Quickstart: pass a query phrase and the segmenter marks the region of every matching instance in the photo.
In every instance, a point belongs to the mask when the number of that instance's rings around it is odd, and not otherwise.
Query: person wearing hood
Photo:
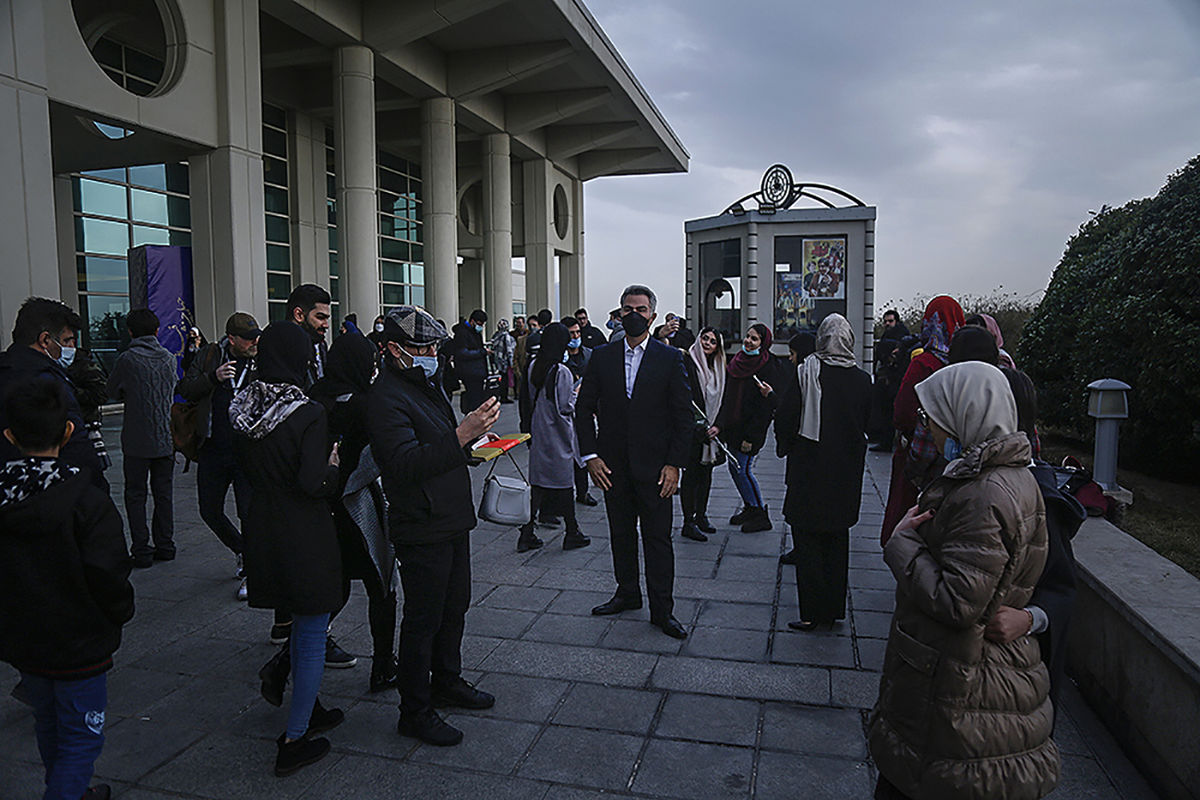
[[[377,350],[381,351],[385,343],[383,338],[384,326],[384,316],[380,315],[375,318],[372,326],[372,330],[367,334],[367,338],[377,347]]]
[[[953,335],[964,323],[964,316],[960,304],[950,296],[942,295],[934,298],[927,304],[922,321],[921,340],[922,351],[912,357],[901,381],[894,403],[892,419],[893,425],[901,437],[899,446],[893,451],[889,490],[881,533],[881,546],[886,545],[887,540],[907,509],[917,501],[918,489],[906,473],[911,446],[918,422],[917,410],[919,405],[915,391],[915,386],[948,363],[950,346]]]
[[[440,747],[461,743],[463,733],[440,718],[433,705],[480,709],[492,708],[496,698],[475,688],[462,677],[461,647],[466,613],[471,603],[470,532],[477,524],[469,467],[471,445],[489,432],[499,418],[500,404],[493,396],[458,422],[438,375],[438,349],[449,337],[444,327],[425,310],[415,306],[401,306],[389,311],[385,323],[384,365],[368,396],[368,425],[373,458],[380,468],[388,506],[388,529],[399,561],[404,596],[398,660],[400,709],[397,733]]]
[[[345,717],[339,709],[324,709],[317,696],[325,666],[326,635],[330,614],[341,606],[343,581],[338,540],[327,502],[338,492],[338,449],[329,447],[327,415],[322,405],[309,399],[301,388],[306,380],[312,356],[312,338],[303,328],[289,322],[275,322],[259,336],[257,378],[236,395],[228,408],[238,460],[243,464],[252,488],[248,518],[253,534],[246,539],[247,599],[251,607],[287,610],[292,616],[289,646],[293,693],[285,732],[277,740],[276,776],[285,776],[326,756],[331,748],[327,739],[312,736],[336,726]]]
[[[575,470],[581,463],[574,423],[576,397],[573,374],[566,363],[570,334],[563,323],[552,323],[543,330],[540,349],[529,372],[534,408],[531,425],[532,437],[529,458],[529,478],[531,485],[531,514],[529,522],[521,527],[516,550],[522,552],[541,547],[543,543],[533,532],[539,513],[543,511],[562,516],[565,521],[564,550],[576,549],[590,544],[590,540],[580,532],[574,509]]]
[[[966,318],[964,325],[985,328],[991,335],[998,351],[998,367],[1005,369],[1017,369],[1012,357],[1004,348],[1004,338],[998,323],[992,315],[982,313],[972,315]]]
[[[713,469],[727,458],[716,438],[718,430],[715,426],[726,384],[726,360],[723,339],[719,330],[707,325],[700,332],[699,338],[689,346],[684,362],[691,392],[693,412],[703,415],[703,435],[696,435],[692,445],[689,462],[684,470],[680,486],[680,495],[683,520],[681,536],[694,541],[708,541],[707,535],[716,531],[706,516],[711,488]]]
[[[1059,755],[1052,738],[1053,715],[1048,673],[1035,638],[1028,636],[997,642],[987,635],[987,624],[996,608],[1027,608],[1047,558],[1048,546],[1045,505],[1031,463],[1030,440],[1018,427],[1017,406],[1008,381],[998,368],[981,362],[966,362],[943,367],[915,386],[919,411],[949,464],[898,523],[884,549],[884,559],[896,580],[896,605],[890,629],[877,702],[869,720],[868,746],[880,773],[876,798],[962,798],[966,800],[1037,800],[1053,790],[1059,778]]]
[[[67,392],[69,418],[73,427],[71,437],[62,447],[59,457],[73,466],[81,468],[96,487],[107,493],[110,488],[104,474],[104,465],[95,447],[90,440],[75,390],[67,371],[74,362],[78,333],[83,323],[75,311],[59,301],[45,298],[31,297],[24,302],[18,312],[12,333],[12,343],[0,356],[0,397],[14,384],[30,377],[47,377],[62,383]],[[8,440],[0,437],[0,464],[19,458],[18,451]],[[6,422],[3,410],[0,406],[0,430]]]
[[[175,556],[172,491],[174,459],[174,444],[170,428],[170,416],[177,376],[176,358],[158,340],[159,319],[150,309],[133,309],[125,319],[132,340],[129,348],[117,358],[107,384],[108,396],[124,403],[121,435],[126,515],[129,522],[132,554],[135,567],[144,568],[151,566],[154,560],[172,560]],[[146,526],[147,478],[154,498],[152,530]]]
[[[766,325],[754,323],[747,331],[741,348],[728,363],[725,391],[715,426],[719,437],[735,455],[728,467],[743,503],[743,509],[732,516],[728,523],[740,526],[743,532],[758,532],[771,530],[772,524],[757,481],[753,473],[754,461],[764,445],[776,402],[772,385],[779,382],[776,372],[776,363],[771,355],[772,333]]]
[[[131,568],[119,514],[109,495],[92,484],[83,470],[60,458],[60,449],[72,434],[73,423],[69,419],[70,397],[61,379],[31,375],[10,386],[3,400],[4,440],[18,450],[18,457],[0,466],[0,659],[18,669],[20,681],[11,694],[32,707],[39,752],[45,767],[45,798],[108,797],[109,786],[87,788],[103,744],[108,671],[121,641],[122,627],[134,614],[134,591],[128,580]]]
[[[797,368],[798,386],[784,395],[777,414],[775,429],[778,456],[787,458],[784,517],[792,529],[795,546],[792,562],[796,569],[800,620],[788,624],[793,630],[808,631],[820,627],[828,628],[845,617],[848,570],[849,530],[858,522],[866,449],[866,430],[870,413],[872,383],[869,374],[858,368],[854,353],[854,333],[848,321],[837,313],[828,315],[818,326],[815,352],[806,356]]]

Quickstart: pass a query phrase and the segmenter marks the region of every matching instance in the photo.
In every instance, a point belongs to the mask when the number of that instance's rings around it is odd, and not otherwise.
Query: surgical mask
[[[606,327],[610,330],[614,330],[617,325],[617,320],[609,319],[606,323]]]
[[[482,334],[484,331],[484,325],[482,324],[477,324],[473,326],[476,330],[478,332]]]
[[[412,356],[413,365],[422,369],[427,378],[433,378],[438,369],[438,360],[436,356]]]
[[[384,323],[375,323],[374,328],[375,332],[380,333],[384,331]]]
[[[582,343],[580,338],[574,338],[568,341],[568,347],[572,349],[579,349]]]
[[[623,329],[628,337],[636,339],[645,333],[648,329],[650,324],[648,320],[638,312],[630,312],[622,316],[621,320]]]
[[[65,368],[69,368],[75,359],[76,353],[76,348],[60,345],[61,353],[57,360],[60,365]]]
[[[947,437],[943,447],[943,455],[947,462],[951,462],[961,457],[962,449],[961,445],[955,438]]]
[[[748,349],[743,343],[743,353],[748,356],[755,357],[760,354],[760,348]]]

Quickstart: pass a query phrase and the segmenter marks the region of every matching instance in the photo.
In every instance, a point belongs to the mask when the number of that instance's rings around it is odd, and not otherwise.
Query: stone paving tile
[[[550,725],[543,733],[518,771],[520,777],[614,790],[625,790],[644,738],[624,734]]]
[[[653,671],[658,659],[657,655],[600,648],[589,648],[521,640],[503,642],[482,662],[481,669],[489,672],[494,671],[553,678],[569,677],[576,680],[626,686],[643,686]]]
[[[133,782],[185,750],[205,735],[203,731],[188,725],[186,720],[147,720],[134,717],[114,721],[110,718],[104,729],[104,748],[96,764],[96,775],[102,778]]]
[[[609,629],[612,620],[602,617],[586,617],[547,613],[539,616],[532,626],[523,634],[523,639],[587,646],[595,646]]]
[[[850,569],[848,575],[848,585],[860,589],[876,589],[891,592],[895,592],[895,580],[890,571],[871,570],[865,569]]]
[[[608,687],[594,684],[577,684],[571,690],[553,718],[555,724],[645,735],[648,731],[663,697],[659,692]]]
[[[651,679],[651,685],[657,688],[712,695],[828,704],[830,693],[828,670],[824,669],[767,664],[756,664],[686,657],[664,657],[660,659]]]
[[[388,798],[392,800],[477,800],[482,797],[491,800],[538,800],[545,792],[545,784],[504,776],[475,773],[444,766],[412,763],[399,764],[390,760],[349,755],[335,761],[302,795],[299,790],[291,796],[305,800],[328,800],[332,798]],[[284,783],[308,772],[310,767],[280,782]],[[229,797],[255,797],[251,794],[240,793]]]
[[[716,578],[722,580],[731,580],[750,581],[762,584],[765,587],[773,587],[779,568],[777,560],[773,558],[733,555],[727,553],[722,559],[717,571]]]
[[[855,610],[870,610],[890,613],[894,610],[895,592],[881,590],[850,588],[852,605]]]
[[[886,640],[878,639],[860,638],[857,643],[859,658],[859,666],[864,669],[878,672],[882,671],[886,645]]]
[[[503,638],[517,638],[540,616],[538,611],[524,611],[505,608],[494,608],[486,604],[472,610],[466,615],[465,630],[472,634]]]
[[[603,592],[593,591],[565,590],[551,603],[547,611],[558,614],[564,614],[580,616],[590,616],[592,608],[605,602],[612,598],[612,591]]]
[[[611,627],[600,642],[602,647],[668,654],[675,654],[681,652],[684,642],[667,636],[658,628],[650,624],[647,619],[627,619],[621,618],[614,620]]]
[[[765,631],[770,629],[774,606],[767,604],[730,603],[715,601],[704,601],[698,621],[699,625],[715,627]]]
[[[499,608],[542,612],[557,596],[558,592],[552,589],[518,586],[501,585],[494,590],[482,601],[481,605]]]
[[[633,784],[633,791],[655,796],[702,800],[724,800],[728,798],[745,798],[749,794],[754,755],[753,749],[711,744],[653,739],[647,748]]]
[[[860,712],[853,710],[771,703],[766,703],[764,713],[761,745],[763,749],[864,760],[867,756],[866,742]]]
[[[855,663],[852,640],[849,636],[816,635],[812,632],[798,632],[787,629],[779,631],[775,636],[771,656],[773,662],[831,667],[854,667]]]
[[[768,636],[765,631],[734,630],[725,628],[695,627],[691,631],[682,651],[686,655],[700,657],[708,657],[742,661],[763,661],[766,655]]]
[[[755,800],[792,800],[801,796],[807,800],[847,800],[851,798],[871,798],[873,790],[872,777],[867,762],[763,751],[760,756],[756,779]]]
[[[760,711],[760,702],[754,701],[670,692],[654,731],[656,737],[684,739],[752,747],[756,741]]]
[[[855,635],[860,639],[866,637],[870,638],[887,639],[889,633],[892,615],[888,613],[863,610],[855,610],[853,614],[854,628]]]
[[[872,708],[878,698],[880,678],[879,673],[853,670],[834,669],[830,671],[831,693],[831,704],[835,706],[868,709]]]
[[[471,712],[475,715],[499,717],[543,723],[549,719],[570,687],[570,683],[566,681],[489,672],[476,683],[477,688],[493,694],[497,699],[493,709]]]
[[[540,725],[530,723],[453,714],[444,718],[449,724],[463,731],[464,738],[461,744],[453,748],[439,747],[421,744],[409,757],[411,761],[441,764],[458,768],[505,774],[510,774],[540,731]]]

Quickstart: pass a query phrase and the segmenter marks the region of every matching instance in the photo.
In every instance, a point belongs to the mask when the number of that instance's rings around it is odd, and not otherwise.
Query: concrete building
[[[584,300],[583,182],[600,176],[686,171],[688,153],[580,0],[7,0],[0,7],[0,174],[4,187],[0,234],[0,336],[7,339],[19,304],[28,295],[60,297],[85,316],[84,341],[102,354],[118,347],[128,302],[126,251],[143,243],[192,246],[197,322],[210,338],[233,310],[251,311],[261,320],[278,318],[291,287],[310,281],[329,287],[339,314],[354,311],[364,325],[388,306],[418,302],[449,322],[477,306],[499,316],[547,307],[572,310]]]

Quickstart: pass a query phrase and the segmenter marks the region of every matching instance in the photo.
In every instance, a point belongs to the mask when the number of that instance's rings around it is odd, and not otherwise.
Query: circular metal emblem
[[[786,207],[791,198],[793,189],[793,179],[789,169],[781,164],[776,164],[768,168],[763,177],[761,187],[761,192],[764,199],[778,207]]]

